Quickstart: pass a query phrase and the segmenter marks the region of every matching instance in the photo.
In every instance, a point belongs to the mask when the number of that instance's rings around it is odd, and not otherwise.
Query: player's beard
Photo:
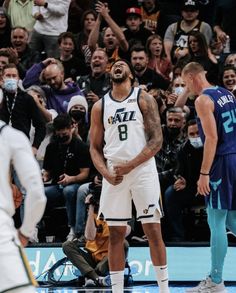
[[[128,77],[128,73],[124,72],[124,73],[119,76],[120,77],[115,77],[115,75],[112,75],[111,78],[112,82],[115,83],[120,84],[125,81]]]

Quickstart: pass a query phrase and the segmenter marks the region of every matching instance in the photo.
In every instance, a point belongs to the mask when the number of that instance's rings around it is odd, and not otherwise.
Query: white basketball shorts
[[[132,200],[133,200],[137,213],[137,219],[144,223],[151,222],[156,222],[160,223],[160,219],[162,214],[159,203],[160,195],[160,188],[158,174],[156,169],[155,160],[149,160],[136,168],[126,175],[125,175],[123,180],[120,184],[115,186],[110,184],[105,178],[103,180],[101,197],[100,201],[99,216],[103,216],[106,221],[111,225],[116,225],[116,223],[127,222],[132,219]],[[112,172],[113,168],[116,164],[109,161],[107,164],[108,169]]]

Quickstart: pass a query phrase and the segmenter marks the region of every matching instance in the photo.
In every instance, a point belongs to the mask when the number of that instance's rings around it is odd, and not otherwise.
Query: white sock
[[[160,293],[169,293],[168,281],[168,269],[167,265],[162,265],[164,266],[154,266],[154,268],[155,270]]]
[[[124,288],[124,270],[120,271],[110,271],[110,275],[112,287],[112,293],[119,293],[123,292]]]

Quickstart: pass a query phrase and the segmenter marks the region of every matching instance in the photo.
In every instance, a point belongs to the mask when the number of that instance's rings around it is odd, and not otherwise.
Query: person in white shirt
[[[58,36],[63,32],[67,31],[68,23],[68,13],[69,7],[71,0],[47,0],[49,1],[41,0],[34,0],[33,15],[36,20],[31,37],[30,46],[33,49],[39,52],[45,52],[48,57],[59,57],[58,42]]]
[[[29,267],[21,247],[25,247],[36,225],[40,220],[45,209],[46,201],[40,170],[34,156],[28,138],[22,132],[10,127],[0,120],[0,164],[1,168],[0,177],[0,221],[1,225],[0,234],[0,255],[1,263],[0,286],[0,292],[19,293],[31,293],[35,292],[35,282],[29,269]],[[11,163],[17,173],[22,184],[28,193],[25,199],[24,218],[21,226],[18,231],[15,229],[12,217],[15,212],[14,202],[10,182],[10,176]]]

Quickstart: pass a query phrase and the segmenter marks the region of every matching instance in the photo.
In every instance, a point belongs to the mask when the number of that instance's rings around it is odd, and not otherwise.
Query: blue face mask
[[[195,148],[199,148],[203,147],[203,145],[202,141],[200,137],[189,137],[190,144]]]
[[[177,95],[179,95],[183,93],[184,91],[184,87],[180,86],[179,87],[175,87],[173,90],[173,93]]]
[[[4,82],[3,86],[4,88],[7,92],[16,92],[17,90],[18,84],[18,80],[16,79],[10,78],[6,78],[5,80],[4,78]]]

